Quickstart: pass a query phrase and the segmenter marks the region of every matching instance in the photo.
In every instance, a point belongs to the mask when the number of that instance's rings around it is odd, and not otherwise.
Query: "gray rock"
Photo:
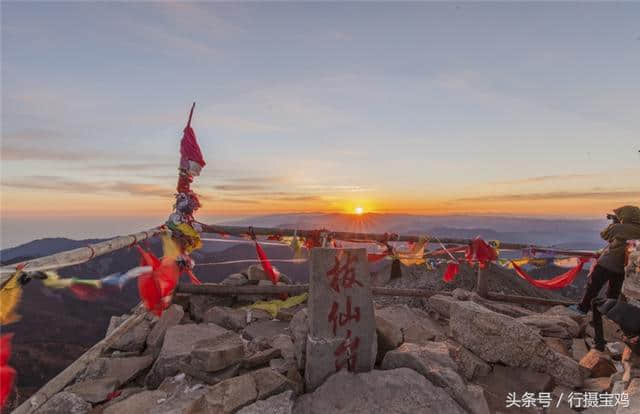
[[[402,332],[403,342],[407,342],[419,344],[423,343],[427,343],[434,340],[442,340],[446,338],[445,330],[425,312],[416,308],[411,308],[406,305],[392,305],[376,311],[376,319],[383,319],[399,328]]]
[[[153,364],[153,358],[150,354],[145,356],[124,358],[99,358],[91,362],[82,378],[86,380],[107,377],[116,378],[120,384],[125,384],[136,377],[136,376]]]
[[[106,400],[108,396],[119,387],[120,383],[118,379],[110,377],[88,380],[78,383],[72,385],[67,387],[66,391],[77,395],[85,401],[95,404]]]
[[[294,345],[290,336],[285,334],[280,334],[271,338],[271,346],[274,348],[279,349],[282,357],[286,360],[294,360],[296,351]]]
[[[398,349],[388,352],[385,356],[381,366],[383,369],[410,368],[424,376],[435,385],[444,388],[457,403],[471,413],[476,414],[489,414],[489,409],[481,389],[474,388],[469,389],[462,378],[456,373],[457,364],[450,358],[447,344],[439,342],[434,342],[423,345],[404,343]]]
[[[465,412],[443,389],[435,386],[419,373],[407,368],[398,369],[354,374],[343,370],[331,376],[312,393],[303,395],[297,399],[293,412],[301,414],[365,414],[374,413],[397,414],[418,413],[441,414],[464,414]]]
[[[192,414],[197,408],[201,399],[207,391],[207,387],[203,384],[182,375],[173,378],[172,382],[165,380],[157,390],[167,392],[166,397],[159,400],[157,405],[149,409],[146,413],[153,414]]]
[[[204,314],[203,321],[206,322],[214,323],[227,329],[238,331],[246,327],[247,323],[247,313],[246,309],[222,307],[214,306],[216,307],[211,308]]]
[[[436,312],[449,320],[450,314],[450,310],[451,304],[457,302],[455,298],[445,295],[437,294],[428,298],[427,303],[428,307],[432,310]]]
[[[567,316],[540,314],[533,315],[517,318],[518,321],[532,327],[536,328],[542,336],[571,339],[577,337],[580,331],[580,326],[571,318]]]
[[[570,318],[574,320],[578,325],[582,325],[586,322],[587,316],[576,312],[569,309],[566,306],[558,305],[551,308],[544,312],[544,315],[557,316],[565,316]]]
[[[263,414],[267,413],[272,414],[291,414],[294,403],[292,391],[285,391],[285,392],[275,395],[267,399],[256,402],[241,409],[237,414]]]
[[[310,287],[308,305],[309,335],[308,334],[305,370],[305,383],[308,390],[314,389],[330,375],[343,367],[348,367],[351,371],[364,372],[372,369],[377,355],[376,328],[366,249],[344,249],[316,248],[311,251]],[[327,360],[327,354],[334,359],[330,364]]]
[[[532,413],[530,409],[519,409],[515,407],[511,407],[506,411],[505,403],[509,393],[515,393],[519,396],[526,392],[535,394],[536,395],[541,392],[550,392],[552,389],[553,381],[550,375],[534,371],[530,369],[517,367],[507,367],[500,365],[495,365],[491,373],[488,375],[477,379],[477,383],[483,388],[491,412],[519,413],[528,414]],[[571,390],[566,389],[562,391],[564,400]],[[559,398],[553,400],[557,402]]]
[[[157,391],[144,391],[133,395],[125,399],[106,408],[102,414],[142,413],[148,413],[157,407],[167,396],[166,392],[155,390]]]
[[[589,372],[591,377],[609,377],[617,371],[616,367],[610,356],[593,348],[580,360],[579,364]]]
[[[179,370],[197,380],[209,385],[214,385],[227,379],[237,376],[240,370],[240,364],[236,364],[215,372],[209,372],[201,370],[185,362],[179,362]]]
[[[203,322],[205,313],[214,306],[231,307],[234,300],[232,296],[226,296],[222,297],[203,295],[190,295],[189,300],[189,312],[192,319],[196,322]]]
[[[401,328],[384,317],[376,313],[376,330],[378,345],[378,351],[377,360],[379,363],[388,351],[396,349],[403,341],[403,334]]]
[[[516,304],[510,303],[498,302],[486,299],[482,297],[475,293],[471,293],[470,300],[483,306],[493,311],[498,313],[516,318],[528,316],[533,315],[537,315],[537,313],[528,309],[522,307]]]
[[[107,337],[112,334],[111,333],[126,320],[132,315],[125,314],[124,315],[118,316],[112,316],[110,319],[105,336],[106,337]]]
[[[228,414],[233,413],[244,406],[254,402],[258,398],[258,394],[255,382],[251,375],[244,375],[226,380],[209,388],[205,395],[201,399],[198,405],[200,412],[207,413],[213,413]]]
[[[249,369],[259,367],[268,364],[272,359],[281,357],[280,349],[272,348],[268,348],[268,349],[256,352],[250,356],[245,358],[242,363],[242,366]]]
[[[232,332],[228,332],[224,334],[213,338],[209,338],[198,341],[193,345],[193,349],[190,355],[191,357],[190,364],[199,370],[210,372],[218,371],[240,362],[244,357],[244,344],[240,336]]]
[[[306,342],[309,329],[307,317],[307,311],[306,308],[297,312],[291,320],[289,326],[289,330],[291,333],[295,349],[295,357],[298,365],[298,369],[302,370],[305,366],[305,362]]]
[[[155,354],[161,349],[165,334],[168,329],[173,326],[178,325],[184,316],[184,311],[182,307],[174,304],[164,311],[162,315],[156,323],[147,337],[146,342],[148,348]]]
[[[583,338],[578,338],[574,340],[573,338],[571,351],[572,355],[571,355],[573,359],[579,362],[588,352],[589,350]]]
[[[277,335],[285,333],[289,325],[289,322],[274,320],[261,320],[248,325],[244,328],[242,336],[248,340],[252,340],[259,337],[271,338]]]
[[[222,285],[231,286],[242,286],[248,284],[249,282],[248,278],[243,274],[241,273],[235,273],[226,277],[221,283]]]
[[[255,382],[256,388],[258,392],[258,399],[264,399],[279,393],[289,390],[296,392],[297,386],[293,381],[269,368],[263,368],[249,373],[246,375],[251,375]]]
[[[90,412],[92,408],[92,405],[74,393],[68,392],[60,392],[52,397],[35,412],[38,414],[86,414]]]
[[[500,362],[509,366],[528,367],[540,372],[545,372],[549,374],[560,384],[576,388],[582,385],[583,373],[576,361],[557,353],[550,348],[536,331],[511,317],[494,312],[474,302],[458,302],[451,305],[450,329],[453,338],[487,362]]]
[[[127,352],[138,352],[142,351],[145,345],[147,336],[151,329],[151,325],[149,321],[143,318],[136,326],[129,330],[114,343],[109,347],[112,349]],[[128,318],[123,316],[119,319],[116,317],[112,317],[108,331],[109,334],[112,331]]]
[[[638,412],[638,407],[640,407],[640,378],[635,378],[631,380],[629,385],[625,391],[628,396],[629,405],[625,407],[620,405],[617,409],[616,414],[633,414]]]
[[[454,341],[448,339],[446,343],[449,350],[449,354],[458,367],[457,372],[461,373],[467,381],[472,379],[488,375],[491,371],[491,366],[470,351]]]
[[[225,329],[214,324],[190,324],[188,325],[179,325],[169,328],[166,333],[162,348],[154,364],[145,379],[145,385],[149,388],[155,388],[161,383],[164,378],[175,375],[179,370],[178,366],[180,361],[184,361],[190,354],[194,345],[199,341],[209,339],[214,339],[229,332]]]

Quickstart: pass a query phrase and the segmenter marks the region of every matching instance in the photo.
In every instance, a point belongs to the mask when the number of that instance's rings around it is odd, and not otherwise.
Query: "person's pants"
[[[586,313],[591,309],[591,301],[598,295],[604,284],[608,282],[607,297],[613,299],[617,299],[621,292],[625,275],[622,273],[618,273],[610,271],[598,265],[596,265],[588,280],[584,295],[578,307],[582,311]]]

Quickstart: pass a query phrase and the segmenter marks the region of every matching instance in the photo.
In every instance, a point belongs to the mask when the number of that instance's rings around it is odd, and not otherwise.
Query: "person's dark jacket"
[[[624,274],[626,246],[627,240],[640,239],[640,208],[633,206],[624,206],[613,211],[622,223],[613,223],[601,232],[601,237],[609,243],[600,256],[598,260],[598,265],[612,272],[620,274]]]

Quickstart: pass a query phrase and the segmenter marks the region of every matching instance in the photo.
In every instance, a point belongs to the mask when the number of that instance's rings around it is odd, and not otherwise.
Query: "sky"
[[[172,208],[181,136],[192,101],[197,101],[193,124],[207,164],[193,186],[203,199],[199,217],[212,220],[282,212],[352,212],[359,206],[366,212],[424,214],[497,214],[531,216],[600,217],[618,205],[640,203],[640,3],[228,3],[2,2],[2,82],[1,203],[3,246],[43,235],[98,234],[106,229],[125,230],[166,219]]]

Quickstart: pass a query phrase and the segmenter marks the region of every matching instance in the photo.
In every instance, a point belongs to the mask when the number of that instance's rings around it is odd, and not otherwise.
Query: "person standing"
[[[625,257],[627,240],[640,239],[640,207],[627,205],[614,210],[615,215],[609,217],[614,221],[601,232],[601,237],[609,243],[598,259],[594,268],[590,275],[583,298],[579,304],[570,306],[570,309],[586,314],[591,308],[591,301],[596,298],[604,285],[608,282],[607,297],[616,300],[620,294],[624,280]]]

